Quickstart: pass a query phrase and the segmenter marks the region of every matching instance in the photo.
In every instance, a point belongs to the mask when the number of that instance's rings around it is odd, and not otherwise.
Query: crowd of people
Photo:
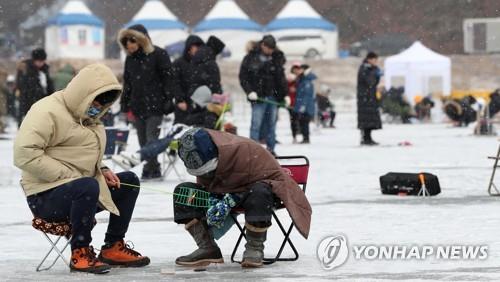
[[[63,68],[59,76],[62,84],[56,84],[50,74],[44,49],[33,50],[32,58],[20,63],[13,91],[17,93],[19,104],[17,113],[19,128],[14,143],[14,164],[22,170],[21,184],[29,207],[34,216],[50,223],[68,223],[71,227],[71,270],[101,274],[109,272],[111,266],[142,267],[150,264],[150,259],[130,247],[124,239],[129,227],[140,188],[140,179],[135,173],[128,171],[116,174],[103,163],[106,135],[102,120],[115,102],[119,101],[122,113],[135,126],[140,146],[140,160],[144,162],[141,180],[149,180],[160,176],[160,166],[157,160],[158,148],[163,148],[174,139],[178,141],[178,153],[189,173],[197,178],[197,183],[181,183],[175,189],[192,188],[210,193],[209,207],[189,208],[174,201],[175,223],[184,224],[199,247],[193,253],[176,259],[176,264],[190,266],[224,262],[222,255],[214,240],[226,232],[220,227],[226,223],[229,208],[238,206],[245,209],[247,243],[241,265],[245,267],[259,267],[263,265],[267,228],[271,225],[272,207],[283,206],[287,208],[299,232],[307,239],[310,226],[311,208],[303,192],[287,173],[283,171],[275,157],[277,109],[281,105],[297,115],[296,121],[305,143],[309,143],[309,123],[315,113],[313,80],[315,76],[307,65],[295,65],[290,71],[296,76],[294,86],[296,94],[292,105],[284,67],[286,60],[272,36],[266,36],[254,45],[241,64],[240,82],[252,107],[252,122],[249,139],[240,137],[220,122],[229,101],[222,90],[220,72],[215,57],[224,49],[224,43],[212,36],[205,42],[197,36],[190,36],[186,41],[184,55],[172,63],[167,52],[163,49],[153,45],[146,29],[140,24],[119,31],[118,43],[127,54],[122,84],[108,67],[102,64],[90,64],[76,73],[69,67]],[[91,245],[95,214],[105,210],[110,213],[104,243],[98,256]],[[170,140],[158,139],[164,116],[173,113],[174,117]],[[266,139],[267,150],[259,142],[262,138]]]
[[[111,266],[140,267],[150,264],[150,259],[129,246],[124,239],[129,227],[142,181],[162,177],[158,157],[173,141],[177,142],[176,150],[188,173],[196,177],[196,183],[186,182],[175,186],[174,196],[187,189],[209,194],[206,207],[181,204],[174,199],[174,222],[184,225],[198,246],[194,252],[176,259],[177,265],[194,266],[223,262],[223,257],[216,241],[224,235],[232,224],[229,212],[234,207],[245,209],[245,248],[241,267],[261,267],[264,263],[264,247],[274,208],[285,206],[302,237],[308,238],[312,209],[303,192],[276,160],[276,127],[279,106],[289,110],[290,126],[294,143],[311,144],[310,123],[316,118],[324,128],[335,128],[335,108],[329,97],[331,89],[323,84],[316,92],[315,85],[317,78],[309,64],[293,63],[288,73],[285,68],[286,58],[272,35],[267,35],[257,42],[251,42],[239,70],[239,81],[251,108],[250,138],[239,137],[233,125],[224,124],[224,115],[228,109],[228,98],[222,87],[220,70],[216,59],[226,45],[214,35],[205,41],[193,34],[187,38],[183,55],[171,63],[168,52],[153,44],[144,25],[133,25],[120,31],[117,39],[126,56],[122,83],[104,64],[92,64],[77,72],[68,64],[52,77],[46,62],[47,56],[43,49],[34,49],[30,59],[20,62],[15,79],[5,73],[4,99],[0,99],[0,115],[11,115],[17,118],[19,128],[14,144],[14,164],[23,171],[21,183],[32,215],[49,222],[67,222],[71,224],[71,270],[80,272],[107,273]],[[383,74],[379,67],[377,54],[369,52],[359,68],[357,78],[357,126],[361,133],[361,146],[378,146],[371,133],[382,128],[381,107],[400,115],[404,121],[410,117],[409,104],[404,102],[402,89],[391,89],[381,101],[376,89]],[[122,115],[136,128],[140,150],[133,153],[122,152],[116,160],[128,171],[116,174],[103,163],[106,135],[103,121],[112,105],[118,101]],[[91,245],[95,214],[107,210],[110,214],[103,245],[98,256]],[[466,124],[472,120],[469,106],[475,102],[471,97],[445,105],[445,111],[459,122]],[[415,102],[416,117],[423,119],[429,118],[433,102],[426,96]],[[160,128],[164,115],[174,114],[174,123],[167,135],[160,139]],[[500,112],[499,91],[489,106],[490,113]],[[128,169],[145,162],[140,178]],[[0,132],[6,126],[0,119]]]
[[[167,51],[153,44],[145,27],[141,25],[134,25],[120,31],[118,41],[126,55],[125,65],[122,78],[124,88],[120,103],[121,114],[135,126],[141,147],[158,139],[160,133],[159,128],[164,115],[174,114],[174,123],[200,126],[213,129],[221,129],[220,117],[226,109],[222,109],[221,105],[207,100],[207,92],[212,97],[224,94],[219,67],[215,58],[223,51],[225,44],[215,36],[210,36],[206,42],[196,35],[191,35],[186,39],[183,55],[172,62]],[[251,139],[264,143],[272,154],[276,155],[275,148],[277,143],[276,128],[279,107],[287,108],[289,111],[293,143],[310,144],[309,124],[317,117],[323,126],[333,128],[335,115],[334,108],[329,98],[331,90],[327,87],[321,91],[315,91],[315,75],[309,66],[298,63],[294,63],[289,71],[285,70],[286,57],[277,44],[273,36],[267,35],[257,42],[249,42],[248,51],[240,66],[239,75],[240,84],[252,109],[249,135]],[[39,48],[32,51],[31,58],[18,63],[16,75],[9,78],[3,86],[0,102],[0,117],[10,115],[16,119],[19,127],[27,112],[35,102],[52,93],[64,89],[77,71],[67,63],[55,73],[51,73],[47,60],[47,55],[43,49]],[[156,178],[160,175],[159,163],[154,158],[146,162],[142,175],[143,179]],[[107,125],[112,125],[114,115],[108,114],[101,119]],[[0,128],[3,132],[4,123],[0,120]],[[303,139],[297,142],[297,135],[302,135]]]

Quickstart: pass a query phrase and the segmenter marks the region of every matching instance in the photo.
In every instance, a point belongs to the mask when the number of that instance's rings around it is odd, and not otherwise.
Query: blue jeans
[[[263,123],[265,123],[267,128],[267,136],[265,136],[267,148],[270,152],[274,152],[275,147],[276,143],[276,125],[278,108],[276,105],[268,103],[256,103],[252,105],[252,115],[250,133],[250,138],[258,142],[260,139],[260,134]],[[271,101],[275,101],[274,98],[267,97],[266,99]]]
[[[150,142],[139,150],[139,152],[141,156],[141,161],[142,161],[155,158],[160,154],[166,151],[170,144],[173,139],[172,137],[168,136],[165,137],[157,140],[154,140]]]

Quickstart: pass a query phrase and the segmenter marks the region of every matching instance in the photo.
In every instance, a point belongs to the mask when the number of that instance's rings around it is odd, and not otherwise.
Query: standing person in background
[[[195,90],[202,86],[205,86],[209,88],[212,94],[222,94],[223,92],[221,81],[220,70],[215,57],[220,54],[225,49],[225,44],[218,38],[214,36],[210,36],[205,44],[201,45],[197,50],[192,59],[192,63],[194,66],[193,80],[190,86],[189,94],[195,93]]]
[[[373,130],[382,129],[382,124],[379,109],[379,104],[376,93],[378,84],[382,75],[382,72],[378,66],[378,55],[373,52],[369,52],[360,67],[358,72],[357,91],[358,128],[361,130],[361,145],[366,145],[371,146],[379,144],[372,139],[371,133]]]
[[[188,107],[191,102],[190,95],[191,85],[195,75],[195,67],[192,63],[192,59],[199,50],[200,46],[204,45],[204,41],[199,36],[193,35],[189,35],[185,42],[184,54],[173,62],[173,67],[175,83],[177,86],[178,91],[174,92],[175,98],[175,112],[174,110],[175,118],[174,123],[185,123],[189,108]]]
[[[252,116],[250,132],[250,138],[258,142],[260,138],[260,134],[263,123],[267,123],[267,132],[266,141],[267,149],[275,156],[277,114],[278,110],[276,103],[283,103],[289,105],[290,99],[284,97],[288,97],[287,81],[284,72],[284,66],[286,59],[283,52],[278,49],[274,37],[270,35],[265,35],[255,48],[252,49],[244,58],[241,65],[239,74],[240,84],[247,95],[247,99],[252,103]]]
[[[291,68],[292,73],[296,75],[296,99],[294,107],[294,110],[297,114],[298,119],[300,126],[301,133],[303,137],[301,144],[310,144],[309,132],[309,124],[315,113],[314,91],[314,87],[313,82],[317,78],[309,66],[304,64],[305,65],[298,66],[296,65]]]
[[[20,106],[18,120],[18,125],[19,127],[23,119],[33,104],[44,97],[54,93],[54,88],[53,83],[49,73],[49,65],[46,64],[47,55],[44,49],[39,48],[32,51],[30,59],[22,61],[18,66],[17,71],[17,80],[16,84],[20,94],[19,98]]]
[[[6,70],[0,68],[0,134],[5,133],[5,128],[7,127],[7,123],[6,119],[8,112],[7,108],[8,98],[8,92],[6,85],[8,74]]]
[[[202,39],[195,35],[191,35],[187,39],[183,56],[177,59],[174,63],[174,68],[176,83],[179,90],[176,94],[176,98],[175,123],[179,123],[190,124],[190,115],[196,115],[204,109],[197,107],[197,103],[191,99],[192,95],[200,88],[205,87],[210,90],[210,94],[222,94],[220,71],[215,57],[223,51],[225,44],[218,38],[214,36],[210,36],[205,44]]]
[[[7,107],[8,115],[14,118],[17,118],[18,114],[17,115],[18,110],[16,104],[17,100],[16,95],[16,80],[14,75],[10,74],[7,76],[6,83],[4,89],[5,93],[7,93]]]
[[[297,78],[293,73],[287,78],[288,82],[288,96],[290,100],[290,105],[288,109],[289,113],[291,132],[292,132],[293,142],[296,145],[297,141],[296,137],[299,132],[298,114],[296,113],[294,109],[293,109],[295,105],[297,84]],[[301,65],[296,65],[299,66]]]
[[[172,106],[171,91],[175,93],[173,78],[172,67],[168,53],[164,49],[153,45],[145,27],[139,24],[121,30],[118,35],[118,39],[119,43],[126,53],[127,57],[125,62],[123,95],[121,101],[121,109],[122,113],[128,113],[130,110],[135,117],[135,124],[139,141],[141,148],[150,142],[158,140],[160,132],[160,128],[163,118],[163,114],[167,114],[171,112]],[[147,161],[143,168],[142,179],[147,180],[161,177],[160,165],[156,157]]]
[[[63,67],[58,70],[53,76],[55,91],[58,91],[64,89],[75,75],[76,75],[76,72],[74,68],[68,63],[66,63]]]

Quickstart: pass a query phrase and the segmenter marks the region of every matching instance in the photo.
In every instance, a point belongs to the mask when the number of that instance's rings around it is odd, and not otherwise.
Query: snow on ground
[[[312,145],[291,145],[287,113],[283,112],[279,123],[277,152],[281,155],[304,154],[311,160],[311,172],[307,193],[313,208],[311,235],[306,241],[295,230],[291,235],[301,255],[297,262],[282,262],[256,270],[241,270],[238,264],[232,264],[229,257],[238,233],[234,229],[219,242],[226,259],[226,264],[208,268],[206,272],[196,272],[173,267],[176,257],[190,252],[195,248],[195,244],[184,229],[171,221],[173,216],[171,196],[144,188],[141,192],[127,239],[133,241],[135,248],[152,259],[152,265],[141,269],[115,269],[106,276],[71,274],[60,261],[52,271],[36,273],[35,268],[48,246],[43,237],[30,226],[31,216],[18,183],[20,173],[12,164],[12,140],[0,140],[0,251],[0,280],[47,281],[85,280],[98,281],[152,281],[178,279],[212,280],[290,280],[309,281],[339,279],[347,281],[360,280],[437,280],[450,281],[500,280],[500,217],[500,199],[488,196],[486,190],[491,171],[492,162],[486,156],[496,153],[498,142],[497,137],[477,137],[472,135],[472,128],[453,128],[446,124],[384,125],[384,130],[374,132],[374,138],[385,146],[368,148],[358,146],[359,134],[355,127],[355,113],[340,113],[337,122],[337,129],[313,129]],[[316,257],[316,247],[323,237],[343,233],[351,244],[428,245],[458,244],[489,245],[489,256],[487,260],[477,261],[456,260],[452,261],[438,260],[384,261],[355,260],[352,254],[344,265],[331,271],[323,271]],[[443,193],[433,198],[386,196],[380,194],[378,177],[390,171],[407,172],[429,172],[438,175]],[[100,248],[106,226],[106,213],[98,214],[99,223],[93,233],[95,247]],[[143,183],[143,186],[170,191],[180,182],[171,174],[166,181],[158,183]],[[281,238],[275,225],[271,228],[265,251],[271,256]],[[239,118],[237,122],[240,134],[248,135],[249,119]],[[400,147],[396,144],[406,140],[414,144],[409,147]],[[129,150],[136,149],[137,143],[133,134]],[[286,213],[280,212],[285,219]]]

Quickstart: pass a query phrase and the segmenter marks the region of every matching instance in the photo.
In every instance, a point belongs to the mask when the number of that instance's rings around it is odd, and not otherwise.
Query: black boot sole
[[[191,262],[181,262],[176,260],[175,262],[177,265],[184,266],[206,266],[212,263],[224,263],[224,259],[223,258],[219,258],[217,259],[203,259]]]
[[[150,260],[148,257],[144,257],[144,258],[139,260],[127,262],[119,262],[111,260],[105,258],[100,256],[99,259],[100,261],[105,263],[113,267],[124,267],[122,268],[131,267],[142,267],[146,266],[150,264]]]
[[[110,272],[111,268],[109,265],[105,265],[107,266],[96,267],[84,269],[73,268],[75,267],[71,266],[70,267],[70,272],[79,272],[83,273],[100,274],[106,274]]]

